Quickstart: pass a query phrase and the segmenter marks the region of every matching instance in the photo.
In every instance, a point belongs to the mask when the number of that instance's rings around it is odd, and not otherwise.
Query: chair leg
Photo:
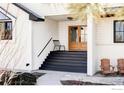
[[[54,51],[56,46],[55,45],[53,50]]]
[[[64,47],[64,52],[65,50],[65,45]]]
[[[59,52],[61,48],[61,47],[60,45],[59,48]]]
[[[65,51],[65,46],[63,45],[59,46],[63,48],[63,51]]]
[[[53,52],[55,50],[55,46],[54,45]]]
[[[62,46],[64,51],[65,51],[65,46]]]

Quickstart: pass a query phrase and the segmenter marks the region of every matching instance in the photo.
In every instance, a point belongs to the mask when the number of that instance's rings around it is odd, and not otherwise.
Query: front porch
[[[92,16],[91,14],[84,23],[79,20],[70,20],[72,21],[66,20],[59,20],[59,17],[57,17],[57,26],[58,24],[57,38],[54,38],[58,40],[59,40],[62,45],[65,45],[66,52],[70,50],[69,35],[68,31],[69,31],[68,27],[71,26],[82,25],[86,25],[87,27],[86,32],[87,30],[87,38],[85,38],[87,45],[87,47],[85,48],[87,52],[87,75],[93,75],[98,71],[100,71],[100,61],[102,58],[106,58],[110,59],[110,63],[115,67],[115,71],[117,71],[117,59],[122,58],[123,58],[123,53],[121,51],[123,50],[124,46],[124,44],[122,43],[115,43],[114,40],[115,39],[114,36],[115,31],[114,29],[115,25],[113,24],[115,20],[119,20],[119,19],[115,17],[110,17],[102,18],[98,21],[100,22],[96,22]],[[54,16],[52,17],[48,17],[49,20],[53,20]],[[75,48],[75,45],[73,45],[74,44],[73,42],[72,46],[71,48]],[[80,38],[78,38],[79,41],[77,42],[80,42]],[[64,17],[65,19],[67,18],[65,17]],[[78,29],[80,29],[79,27]]]
[[[48,17],[47,15],[44,23],[42,28],[40,23],[34,23],[35,29],[35,30],[33,33],[33,34],[35,38],[33,42],[34,47],[33,52],[34,53],[33,57],[33,62],[34,64],[33,69],[38,69],[44,61],[50,52],[51,51],[53,51],[53,46],[54,46],[52,41],[51,42],[46,49],[38,59],[37,55],[40,51],[41,48],[41,51],[52,36],[52,40],[58,40],[59,40],[61,44],[65,46],[65,50],[68,51],[75,49],[74,50],[78,51],[81,49],[87,51],[87,75],[94,75],[96,72],[101,70],[100,67],[100,60],[104,58],[106,58],[110,59],[111,63],[115,68],[115,71],[117,71],[117,60],[118,58],[122,58],[124,57],[122,51],[124,47],[124,44],[122,43],[118,43],[114,42],[115,36],[114,24],[113,24],[115,20],[120,20],[116,17],[112,16],[108,16],[102,17],[97,21],[93,18],[93,15],[88,15],[86,20],[82,22],[81,20],[69,20],[66,18],[70,15],[49,15]],[[82,39],[81,36],[81,30],[82,28],[75,26],[83,26],[81,25],[86,26],[86,33],[82,34],[82,36],[85,34],[87,34],[86,38]],[[83,49],[80,47],[81,43],[84,39],[85,43]],[[123,39],[123,36],[119,34],[117,34],[117,39]],[[70,38],[70,37],[72,33],[75,34],[71,36],[74,38]],[[71,42],[70,43],[71,39],[76,42]],[[38,30],[39,30],[39,32],[35,32]],[[41,37],[40,39],[36,37]]]
[[[48,21],[49,20],[55,21],[57,22],[57,26],[58,30],[52,34],[56,34],[57,35],[51,38],[53,39],[49,41],[49,45],[46,41],[47,46],[45,50],[42,52],[45,52],[48,48],[49,47],[53,47],[47,55],[43,61],[39,69],[60,71],[78,72],[78,73],[82,72],[83,73],[87,73],[87,27],[86,22],[82,22],[79,20],[69,20],[67,19],[67,15],[61,15],[56,16],[50,16],[46,17]],[[63,51],[63,48],[59,51],[58,52],[56,48],[54,52],[53,49],[54,49],[53,40],[54,40],[59,40],[61,45],[64,45],[65,47],[65,51]]]

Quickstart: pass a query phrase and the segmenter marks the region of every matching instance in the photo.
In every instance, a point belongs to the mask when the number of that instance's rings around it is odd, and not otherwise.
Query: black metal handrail
[[[48,45],[52,39],[52,36],[45,46],[38,55],[37,57],[39,57]]]

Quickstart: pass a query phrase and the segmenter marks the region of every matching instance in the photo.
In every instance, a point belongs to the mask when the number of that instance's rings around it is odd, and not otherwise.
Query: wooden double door
[[[72,51],[87,51],[87,35],[86,26],[84,25],[77,25],[75,26],[69,26],[68,29],[68,35],[69,39],[68,37],[69,41],[68,39],[69,43],[69,50]]]

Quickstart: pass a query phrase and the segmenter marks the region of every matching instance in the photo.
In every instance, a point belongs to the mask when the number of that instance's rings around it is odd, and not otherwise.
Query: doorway
[[[69,51],[87,51],[87,36],[86,25],[77,25],[75,26],[69,26],[68,29],[68,36],[69,38],[68,37],[69,45]]]

